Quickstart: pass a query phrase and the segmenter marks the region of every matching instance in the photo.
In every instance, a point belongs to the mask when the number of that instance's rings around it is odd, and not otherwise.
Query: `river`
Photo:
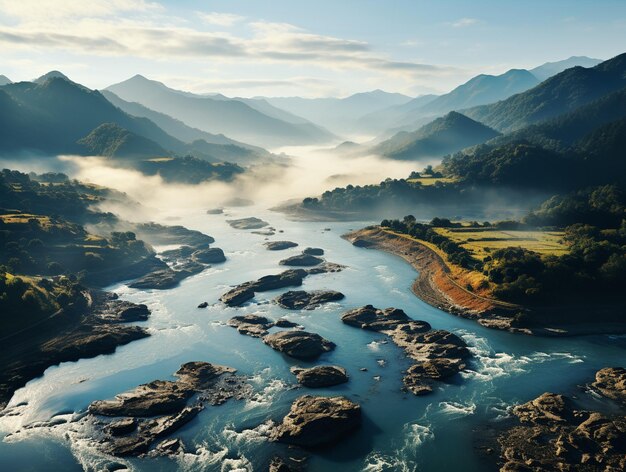
[[[181,286],[165,291],[138,291],[119,284],[109,288],[125,299],[149,305],[153,314],[145,323],[152,336],[119,348],[114,354],[55,366],[16,392],[10,404],[12,415],[0,418],[0,470],[101,470],[116,461],[136,471],[264,470],[273,454],[287,449],[267,442],[262,434],[268,420],[280,421],[295,397],[310,392],[296,387],[289,367],[308,364],[289,359],[265,345],[258,339],[241,335],[224,323],[234,315],[251,313],[288,318],[338,344],[336,350],[322,356],[319,362],[344,366],[351,377],[347,384],[314,392],[323,395],[344,395],[362,404],[364,427],[335,446],[309,455],[308,471],[404,470],[473,472],[494,469],[495,458],[487,458],[476,449],[476,441],[507,417],[509,407],[548,391],[575,395],[593,404],[602,402],[580,388],[601,367],[623,364],[626,338],[617,336],[594,336],[558,339],[517,335],[486,329],[471,321],[452,316],[422,302],[411,293],[410,286],[417,273],[398,257],[372,250],[356,248],[341,238],[342,233],[365,226],[368,222],[330,223],[288,221],[283,215],[256,207],[230,209],[228,217],[197,210],[177,212],[178,221],[160,219],[169,224],[181,224],[213,236],[229,260],[182,282]],[[172,458],[114,459],[102,454],[86,437],[79,423],[63,423],[56,426],[25,429],[26,425],[55,418],[69,418],[73,412],[84,411],[91,401],[108,398],[153,379],[169,379],[182,363],[196,360],[228,365],[249,376],[256,393],[254,400],[231,401],[219,407],[208,407],[178,433],[190,452]],[[402,308],[413,318],[428,321],[433,327],[452,331],[466,339],[474,355],[469,369],[450,384],[442,384],[432,395],[419,397],[402,392],[402,370],[410,365],[402,351],[391,343],[379,343],[385,336],[344,325],[340,320],[341,312],[364,305]],[[304,280],[303,289],[334,289],[345,293],[346,299],[309,312],[287,311],[270,302],[280,291],[257,294],[252,304],[239,308],[227,308],[217,300],[230,286],[283,270],[278,261],[308,246],[324,248],[327,260],[348,266],[343,272],[310,276]],[[266,237],[229,227],[226,218],[260,216],[281,232],[270,239],[296,241],[301,247],[282,251],[267,251],[263,245]],[[196,308],[204,300],[210,304],[205,310]]]

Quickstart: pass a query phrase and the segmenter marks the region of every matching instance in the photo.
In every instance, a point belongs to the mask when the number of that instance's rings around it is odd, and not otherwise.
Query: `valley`
[[[625,398],[626,300],[626,53],[571,57],[555,61],[518,59],[470,64],[478,50],[448,65],[417,63],[404,51],[393,62],[363,40],[348,40],[246,15],[198,12],[179,18],[190,7],[131,2],[109,19],[103,5],[74,17],[48,11],[49,21],[75,19],[86,29],[117,30],[115,39],[90,38],[93,50],[104,50],[117,64],[99,78],[85,66],[54,56],[60,67],[33,79],[11,81],[18,63],[10,60],[0,78],[0,382],[0,470],[125,471],[464,471],[539,472],[551,470],[611,471],[626,468]],[[489,29],[483,21],[469,17],[437,23],[451,38]],[[403,51],[428,50],[418,40],[393,37]],[[70,34],[45,40],[65,53]],[[142,10],[140,33],[131,27]]]

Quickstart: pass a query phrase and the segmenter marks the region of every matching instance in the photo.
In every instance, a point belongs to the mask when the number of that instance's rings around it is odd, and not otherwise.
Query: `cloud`
[[[462,18],[454,22],[449,23],[449,25],[455,28],[459,28],[466,27],[479,23],[479,20],[474,18]]]
[[[307,67],[343,73],[356,69],[362,70],[389,80],[391,76],[414,83],[419,79],[442,78],[458,73],[458,69],[407,60],[398,61],[379,52],[368,42],[310,32],[292,24],[263,21],[250,21],[241,16],[229,13],[191,12],[205,22],[200,25],[191,18],[174,15],[155,3],[143,0],[69,0],[62,2],[44,2],[29,0],[0,0],[0,49],[23,57],[25,52],[46,53],[51,51],[69,53],[91,57],[102,56],[145,59],[157,62],[172,61],[182,64],[202,63],[209,60],[214,65],[234,64],[248,67],[253,64],[279,64],[297,68]],[[237,32],[208,30],[207,25],[226,26],[241,24]],[[49,6],[57,3],[58,10]]]
[[[66,20],[74,18],[99,17],[113,16],[122,13],[154,12],[162,11],[163,7],[156,3],[143,0],[73,0],[53,1],[31,0],[0,0],[0,10],[4,15],[19,20],[24,23],[33,23]]]
[[[229,27],[246,19],[244,16],[237,15],[235,14],[225,13],[209,12],[211,13],[198,12],[198,16],[205,22],[209,24],[218,26]]]

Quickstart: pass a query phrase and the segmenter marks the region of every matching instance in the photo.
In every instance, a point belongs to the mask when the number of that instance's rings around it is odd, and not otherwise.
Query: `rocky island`
[[[323,388],[342,384],[348,382],[349,378],[345,369],[341,367],[332,365],[322,365],[309,368],[303,368],[295,366],[289,370],[295,375],[299,383],[303,386],[309,388]]]
[[[431,330],[431,326],[427,322],[411,320],[404,311],[394,308],[389,308],[382,310],[368,305],[361,308],[349,311],[343,314],[341,319],[345,324],[367,330],[379,332],[388,335],[395,344],[403,349],[408,357],[416,362],[407,370],[403,380],[406,389],[416,395],[423,395],[433,392],[434,381],[442,381],[465,369],[470,353],[465,342],[454,334],[444,330]]]
[[[276,301],[281,307],[292,310],[313,310],[319,307],[323,304],[344,299],[346,297],[343,293],[336,291],[325,291],[323,290],[307,292],[307,291],[300,290],[298,291],[289,291],[282,294],[276,298]]]
[[[250,230],[254,230],[264,228],[270,224],[256,217],[249,217],[247,218],[238,219],[232,220],[226,220],[231,227],[235,229]]]
[[[314,360],[324,353],[335,349],[335,344],[327,340],[315,333],[297,330],[291,331],[281,331],[267,335],[262,338],[264,343],[276,350],[296,359],[307,360]]]
[[[113,421],[92,421],[95,436],[101,441],[102,447],[106,452],[116,456],[133,456],[146,453],[159,439],[166,438],[191,420],[203,409],[205,404],[219,405],[231,398],[242,399],[250,393],[249,387],[243,378],[235,375],[235,369],[203,362],[189,362],[182,365],[175,375],[179,380],[173,381],[156,380],[130,391],[118,395],[112,400],[95,401],[89,407],[89,413],[95,417],[115,417]],[[184,448],[179,440],[170,439],[157,444],[156,449],[162,453],[174,453]],[[198,400],[189,407],[188,403],[195,395],[199,395]]]
[[[309,448],[319,447],[333,443],[360,426],[362,421],[360,405],[344,397],[319,397],[306,395],[299,398],[294,401],[289,412],[274,430],[271,437],[276,441]]]

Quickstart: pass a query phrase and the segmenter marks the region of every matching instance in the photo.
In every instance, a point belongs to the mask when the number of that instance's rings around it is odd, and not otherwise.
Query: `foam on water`
[[[471,415],[475,413],[476,409],[476,404],[474,403],[465,404],[456,402],[448,401],[440,402],[439,405],[440,411],[445,414],[452,417],[457,417]]]
[[[247,399],[244,408],[248,410],[261,407],[267,408],[276,400],[280,393],[289,389],[290,387],[284,380],[277,378],[271,378],[272,372],[271,367],[267,367],[248,379],[255,389],[255,393],[251,398]]]
[[[461,372],[461,376],[468,380],[471,379],[488,382],[498,378],[520,374],[527,372],[529,365],[555,361],[566,361],[571,364],[584,362],[583,357],[565,352],[546,353],[542,352],[533,352],[527,355],[518,356],[504,352],[495,352],[492,348],[487,339],[476,334],[463,330],[458,330],[459,334],[466,342],[473,357],[468,370]]]
[[[362,469],[363,472],[411,472],[415,471],[414,467],[409,464],[408,462],[394,454],[395,455],[390,455],[375,451],[369,454],[365,459]]]

